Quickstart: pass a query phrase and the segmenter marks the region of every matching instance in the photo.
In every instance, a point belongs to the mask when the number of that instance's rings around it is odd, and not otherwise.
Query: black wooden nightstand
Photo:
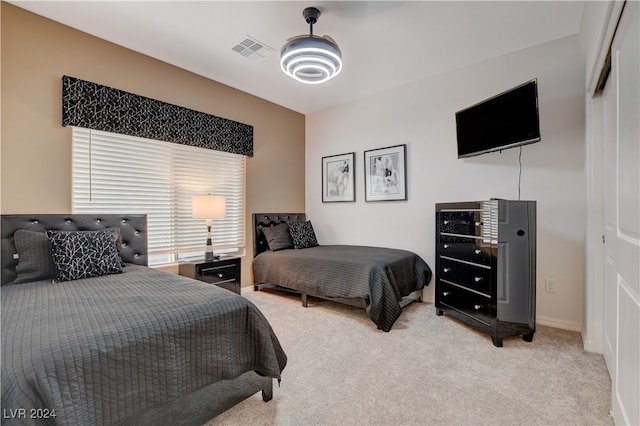
[[[230,257],[212,261],[207,261],[185,262],[179,264],[179,274],[185,276],[216,285],[241,295],[241,257]]]

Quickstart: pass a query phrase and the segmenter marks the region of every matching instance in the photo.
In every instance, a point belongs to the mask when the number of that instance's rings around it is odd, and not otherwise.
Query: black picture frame
[[[355,202],[356,198],[355,189],[355,152],[322,157],[322,203],[337,202]]]
[[[402,144],[388,147],[369,150],[364,152],[365,194],[365,201],[369,202],[374,201],[400,201],[407,200],[406,148],[406,144]]]

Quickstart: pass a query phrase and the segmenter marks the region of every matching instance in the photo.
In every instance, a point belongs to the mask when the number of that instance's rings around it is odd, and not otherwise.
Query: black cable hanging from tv
[[[521,186],[522,166],[522,146],[520,146],[519,149],[520,149],[519,156],[519,167],[518,186],[518,200],[522,199],[521,198]]]

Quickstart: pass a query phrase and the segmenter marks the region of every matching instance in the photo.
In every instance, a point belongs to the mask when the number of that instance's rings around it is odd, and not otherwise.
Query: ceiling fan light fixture
[[[317,21],[321,11],[315,8],[306,8],[302,13],[310,27],[310,34],[291,38],[281,49],[281,67],[283,72],[296,80],[306,84],[321,84],[335,77],[342,69],[342,57],[340,49],[334,41],[328,36],[320,37],[313,35],[313,26]]]

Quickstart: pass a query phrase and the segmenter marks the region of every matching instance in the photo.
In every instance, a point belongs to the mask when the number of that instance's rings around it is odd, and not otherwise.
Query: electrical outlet
[[[546,278],[545,281],[545,291],[549,293],[556,293],[557,284],[557,280],[552,278]]]

